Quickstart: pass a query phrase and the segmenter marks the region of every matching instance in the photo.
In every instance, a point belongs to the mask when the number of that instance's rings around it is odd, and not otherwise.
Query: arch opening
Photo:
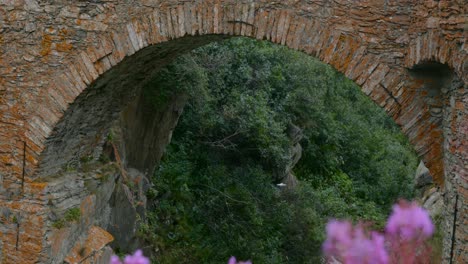
[[[104,201],[109,201],[110,212],[106,203],[98,203],[97,207],[103,210],[97,214],[98,223],[104,226],[109,225],[109,230],[120,243],[132,247],[140,242],[133,237],[129,240],[127,235],[135,228],[136,212],[144,214],[144,206],[134,206],[128,203],[129,198],[126,192],[133,192],[138,197],[144,193],[147,178],[161,158],[165,147],[169,142],[173,131],[187,99],[184,94],[169,97],[164,107],[156,111],[146,102],[143,88],[160,69],[174,58],[187,51],[192,43],[202,44],[206,42],[198,42],[192,37],[186,39],[182,38],[175,43],[188,43],[184,49],[174,49],[171,56],[161,55],[162,59],[158,59],[160,48],[153,54],[148,50],[142,50],[144,55],[135,54],[136,58],[130,58],[115,69],[105,74],[87,89],[77,100],[67,113],[48,143],[52,147],[44,152],[44,162],[41,173],[46,173],[41,180],[57,182],[57,172],[60,176],[83,182],[82,189],[84,193],[89,192]],[[121,167],[110,171],[110,179],[128,181],[138,181],[137,190],[131,190],[121,185],[106,184],[98,190],[95,186],[94,171],[86,169],[96,161],[100,161],[104,153]],[[69,158],[62,166],[52,163],[48,164],[47,160],[57,162],[59,154]],[[108,191],[114,189],[112,196],[103,194],[102,190]],[[63,243],[62,248],[70,248],[74,245]],[[59,207],[63,205],[52,201],[51,206]],[[149,60],[146,55],[157,62],[144,62]],[[135,67],[141,61],[143,68]],[[215,41],[220,39],[217,37],[208,41]],[[78,197],[70,197],[71,202]],[[105,170],[98,166],[97,171]],[[111,137],[112,144],[107,144]],[[57,255],[57,259],[65,256]],[[154,96],[165,96],[157,94]],[[123,72],[122,76],[117,76]]]
[[[223,150],[218,153],[225,153],[223,148],[227,148],[226,152],[230,153],[229,152],[229,149],[233,147],[230,143],[235,143],[239,144],[239,141],[235,141],[242,137],[242,135],[236,134],[236,130],[230,131],[232,130],[227,130],[231,132],[224,134],[218,136],[220,137],[213,138],[207,137],[200,141],[204,142],[204,144],[208,144],[209,146],[214,148],[216,149],[221,148],[219,149]],[[165,183],[161,185],[165,186],[160,189],[159,190],[159,194],[164,198],[161,199],[164,199],[165,193],[161,189],[165,189],[164,188],[168,183],[168,177],[170,180],[172,166],[171,165],[178,161],[180,161],[181,165],[184,169],[181,169],[180,174],[185,175],[180,178],[182,178],[185,176],[186,171],[185,171],[183,165],[186,160],[183,156],[183,154],[181,154],[181,156],[180,160],[176,159],[175,157],[175,162],[173,158],[174,163],[169,162],[164,163],[159,174],[160,175],[164,175],[165,170],[170,171],[165,175],[169,176],[165,179],[164,176],[158,176],[161,178],[157,178]],[[183,141],[185,137],[180,135],[185,135],[184,131],[185,132],[186,132],[193,136],[193,134],[197,134],[196,128],[186,129],[188,130],[183,130],[183,129],[188,127],[187,125],[187,121],[184,122],[184,115],[191,114],[189,118],[192,122],[198,123],[196,117],[194,122],[191,118],[195,117],[194,116],[193,113],[189,112],[191,110],[187,109],[186,109],[183,114],[181,118],[182,118],[182,122],[186,125],[185,126],[176,128],[176,135],[174,136],[177,141]],[[303,121],[301,123],[300,119],[294,121],[300,123],[293,123],[300,126],[290,127],[291,133],[295,139],[296,140],[301,142],[303,148],[307,147],[305,141],[308,141],[307,140],[301,141],[301,133],[297,131],[300,130],[304,128],[305,127],[301,126],[308,122],[303,120]],[[306,105],[316,103],[311,97],[308,97],[305,93],[303,98],[296,98],[298,99],[298,104],[301,104],[298,107]],[[291,177],[290,178],[285,180],[283,177],[284,173],[281,173],[280,179],[275,182],[275,183],[279,183],[286,184],[286,186],[294,186],[294,179],[295,178]],[[226,190],[222,188],[217,188],[216,184],[214,187],[210,184],[211,182],[206,183],[208,182],[202,180],[203,177],[200,174],[198,177],[194,177],[196,178],[195,182],[197,182],[199,178],[201,182],[207,184],[208,184],[215,189],[222,190]],[[193,183],[193,181],[187,180],[185,183],[189,186],[188,189],[192,189],[193,187],[197,188],[196,183]],[[214,159],[219,160],[216,158],[222,159],[223,154],[215,155],[217,154],[213,155],[212,155]],[[174,186],[182,186],[182,184],[176,184],[181,181],[179,180],[181,179],[175,178],[174,182],[175,180]],[[296,82],[290,81],[292,82],[286,82],[291,84],[291,86],[286,86],[292,89],[294,89],[291,87],[295,87]],[[296,145],[295,149],[296,149],[296,154],[298,154],[297,149],[301,149],[301,145]],[[219,198],[220,204],[223,204],[223,197],[222,194]],[[219,109],[219,116],[223,116],[224,112],[223,110]],[[212,67],[217,68],[217,67],[222,68],[218,65],[220,64],[213,63]],[[225,174],[232,175],[230,172],[235,170],[231,169],[233,170],[228,169]],[[239,76],[236,74],[238,74],[235,70],[229,72],[232,72],[233,76]],[[229,183],[231,179],[226,179],[223,181],[223,185],[225,183]],[[254,93],[256,86],[254,85],[255,88],[248,89],[248,91],[252,91],[252,93]],[[174,153],[175,152],[170,152],[172,153],[168,155],[170,160],[172,156],[173,157]],[[264,182],[262,187],[264,187],[264,185],[268,185],[272,183],[270,182]],[[323,129],[325,129],[324,127],[320,126],[315,128],[318,130]],[[291,165],[290,168],[286,170],[287,174],[291,173]],[[330,93],[328,93],[331,99],[331,94],[333,94],[333,89],[330,89]],[[258,188],[257,193],[259,193],[264,190],[262,188]],[[248,67],[243,68],[246,72],[250,72]],[[184,151],[188,151],[190,153],[194,153],[189,150],[184,150],[179,153],[185,153],[184,152]],[[313,158],[308,157],[308,161],[310,162],[314,160]],[[298,263],[303,263],[300,261],[295,261],[291,260],[291,262]],[[338,74],[336,79],[342,80],[338,76],[342,77],[343,76],[339,75]],[[226,100],[222,101],[226,104],[230,101],[226,99]],[[260,104],[263,102],[259,99],[256,103]],[[179,193],[177,188],[173,188],[176,193]],[[316,242],[314,246],[317,247],[320,243]],[[193,203],[193,207],[197,207],[198,204]],[[178,149],[177,144],[176,146],[172,146],[172,148]],[[294,200],[293,196],[295,195],[291,194],[291,200]],[[208,135],[211,135],[210,130],[207,131]],[[352,134],[351,131],[346,131],[349,132],[344,134]],[[306,170],[305,166],[302,166],[302,170]],[[332,102],[329,102],[329,105],[331,109]],[[243,258],[247,258],[249,256],[245,255],[244,254]],[[248,104],[249,100],[245,99],[243,100],[246,100],[246,104]],[[358,90],[359,91],[359,95],[362,95],[362,92]],[[298,68],[296,72],[301,72]],[[191,146],[190,144],[191,148],[195,148],[192,144]],[[247,159],[247,154],[243,157]],[[325,203],[321,206],[326,207]],[[308,136],[307,135],[308,138],[310,132],[307,132]],[[242,162],[243,164],[247,164],[247,162]],[[347,176],[343,175],[345,180]],[[292,142],[296,142],[292,144],[299,143],[295,141]],[[347,154],[343,154],[344,156],[348,156]],[[211,190],[207,192],[213,191],[213,189],[209,189]],[[258,164],[259,164],[263,163],[259,161]],[[245,85],[249,88],[251,86]],[[317,162],[314,164],[320,163],[322,162]],[[222,69],[221,72],[225,72]],[[228,107],[228,110],[232,108]],[[199,153],[196,150],[195,153]],[[340,160],[340,157],[336,158]],[[334,194],[330,194],[331,197]],[[167,200],[171,200],[168,197]],[[311,209],[312,212],[315,209]],[[211,223],[216,223],[216,221],[215,221]],[[258,109],[254,107],[253,107],[251,108]],[[256,146],[254,145],[248,145],[251,146]],[[203,156],[201,153],[200,151],[200,155]],[[339,175],[337,178],[340,179]],[[197,261],[200,262],[205,262],[203,261]],[[229,94],[230,93],[226,91],[226,93],[228,93]],[[280,93],[280,95],[285,95]],[[285,187],[284,185],[283,187],[279,187],[281,188]],[[286,63],[286,60],[283,61]],[[182,132],[179,130],[182,129]],[[303,133],[304,133],[304,129],[302,132]],[[178,152],[176,151],[175,151],[176,154]],[[229,194],[229,191],[226,192]],[[252,82],[248,82],[249,84]],[[253,82],[254,84],[257,82]],[[317,97],[318,99],[318,95],[317,93]],[[246,118],[247,120],[250,118]],[[316,76],[319,78],[321,77]],[[316,81],[319,82],[320,84],[320,81]],[[276,92],[278,93],[277,89]],[[332,144],[329,145],[333,146]],[[219,178],[223,179],[222,177]],[[281,70],[278,71],[281,72]],[[355,100],[357,100],[356,97]],[[245,221],[245,219],[242,220]],[[306,79],[308,78],[303,78]],[[260,86],[262,85],[257,85]],[[228,105],[230,106],[231,104]],[[251,110],[254,111],[256,110]],[[222,118],[224,117],[219,117]],[[219,152],[214,152],[217,153]],[[230,154],[233,155],[235,154]],[[300,153],[299,156],[300,158]],[[319,160],[322,161],[324,160]],[[202,166],[204,165],[199,165]],[[220,183],[215,183],[218,184]],[[166,219],[168,218],[163,218]]]

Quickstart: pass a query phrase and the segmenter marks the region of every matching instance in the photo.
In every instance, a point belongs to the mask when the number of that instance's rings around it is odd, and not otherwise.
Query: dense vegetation
[[[183,93],[191,96],[163,159],[152,181],[154,185],[147,195],[153,203],[146,222],[141,228],[141,234],[153,249],[156,263],[223,263],[233,254],[241,259],[252,259],[254,263],[319,263],[321,244],[324,238],[324,224],[328,218],[350,218],[356,221],[371,221],[379,228],[388,214],[391,204],[401,197],[412,196],[412,178],[416,165],[416,157],[398,127],[351,82],[328,66],[300,53],[263,42],[237,38],[206,46],[181,57],[161,72],[145,89],[145,98],[156,107],[162,107],[168,97]],[[292,126],[302,129],[302,157],[292,170],[301,183],[295,188],[278,188],[282,173],[291,166],[293,141],[286,131]]]

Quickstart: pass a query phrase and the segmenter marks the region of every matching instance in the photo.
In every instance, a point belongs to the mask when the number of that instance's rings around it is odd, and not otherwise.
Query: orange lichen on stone
[[[113,236],[102,228],[96,226],[93,226],[89,229],[85,243],[77,242],[71,251],[71,253],[65,258],[65,262],[72,264],[73,263],[81,263],[87,258],[96,252],[100,251],[102,249],[108,244],[114,240]]]
[[[34,240],[41,241],[36,245],[41,247],[43,238],[42,229],[44,223],[43,218],[44,217],[32,215],[29,219],[22,222],[22,228],[24,232],[24,235],[28,237],[30,240]]]
[[[57,44],[56,45],[56,50],[62,52],[67,52],[73,49],[73,45],[65,41]]]
[[[444,168],[443,159],[441,158],[442,154],[442,150],[440,145],[435,147],[431,150],[431,154],[435,156],[436,158],[432,160],[427,162],[427,168],[430,170],[433,177],[433,181],[439,186],[443,187],[444,185],[444,177],[443,170]]]
[[[43,182],[33,182],[29,184],[29,187],[33,190],[39,191],[43,191],[48,185],[47,183]]]
[[[1,238],[4,245],[2,263],[39,263],[38,259],[43,246],[42,242],[43,238],[42,228],[43,226],[43,218],[41,217],[29,214],[25,220],[20,220],[22,225],[18,226],[19,230],[15,228],[3,234]],[[19,244],[15,244],[18,240]]]
[[[442,138],[443,134],[442,130],[435,124],[431,124],[430,131],[431,129],[430,135],[429,133],[430,137],[430,138],[435,139]]]
[[[52,39],[51,35],[44,34],[41,43],[41,49],[40,54],[41,56],[45,56],[49,54],[51,51],[52,43]]]
[[[1,155],[0,158],[0,163],[7,164],[12,164],[13,160],[14,161],[11,156],[12,155]]]
[[[43,205],[35,203],[28,203],[20,201],[13,201],[7,205],[10,208],[16,210],[22,211],[26,213],[36,214],[44,212],[45,209]]]
[[[69,238],[70,232],[70,228],[65,227],[58,229],[54,229],[50,238],[51,244],[51,250],[53,255],[58,255],[62,249],[62,246],[64,242],[65,241]]]
[[[93,195],[86,196],[81,203],[80,207],[81,215],[83,219],[84,222],[88,225],[92,223],[96,208],[96,197],[93,193]]]
[[[63,52],[67,52],[73,49],[73,45],[66,40],[66,36],[69,34],[67,29],[63,28],[59,31],[59,36],[60,42],[55,45],[55,49],[58,51]]]

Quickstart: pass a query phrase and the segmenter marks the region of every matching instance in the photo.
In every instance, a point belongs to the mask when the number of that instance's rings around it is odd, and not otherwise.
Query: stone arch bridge
[[[426,164],[438,185],[444,193],[445,215],[444,262],[468,263],[468,237],[468,182],[468,65],[467,54],[468,6],[464,0],[336,0],[332,1],[314,0],[166,0],[0,0],[0,263],[100,263],[109,253],[106,244],[125,230],[114,209],[122,206],[116,191],[120,188],[118,175],[130,177],[131,172],[145,174],[155,166],[181,112],[182,99],[176,97],[169,108],[149,119],[140,100],[141,87],[163,66],[180,54],[210,42],[233,36],[246,36],[281,44],[318,58],[355,81],[372,100],[386,110],[400,126]],[[119,137],[110,148],[119,172],[110,173],[113,169],[86,170],[86,162],[93,162],[109,150],[107,136],[112,128]],[[70,208],[79,208],[78,217],[73,219]],[[113,181],[103,180],[106,173],[110,174]],[[127,219],[131,226],[137,220]]]

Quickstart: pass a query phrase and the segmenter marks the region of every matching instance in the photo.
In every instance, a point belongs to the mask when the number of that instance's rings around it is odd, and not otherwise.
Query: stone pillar
[[[445,173],[444,200],[446,207],[444,219],[444,229],[446,232],[444,238],[444,256],[443,263],[468,263],[468,191],[468,109],[467,84],[455,77],[449,91],[445,91],[448,95],[448,101],[444,113],[444,155]]]

